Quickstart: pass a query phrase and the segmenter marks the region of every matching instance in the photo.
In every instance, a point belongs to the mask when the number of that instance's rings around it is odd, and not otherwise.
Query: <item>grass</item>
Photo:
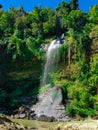
[[[73,120],[69,122],[44,122],[33,120],[19,119],[14,119],[10,118],[12,121],[23,125],[33,129],[35,128],[36,129],[37,127],[37,130],[56,130],[54,129],[60,127],[58,126],[63,126],[76,124],[78,126],[83,125],[84,126],[85,124],[85,128],[87,124],[90,125],[91,129],[92,127],[92,125],[97,124],[98,124],[98,120],[94,120],[90,118],[89,118],[82,120],[83,119],[79,120],[81,121]]]
[[[17,123],[22,124],[25,126],[32,128],[38,128],[38,130],[53,130],[58,124],[58,122],[44,122],[33,120],[19,119],[11,119],[12,121]]]

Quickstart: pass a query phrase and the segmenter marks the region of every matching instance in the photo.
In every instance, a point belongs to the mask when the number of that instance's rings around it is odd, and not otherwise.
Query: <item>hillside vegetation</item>
[[[26,13],[22,6],[18,8],[11,7],[5,12],[0,5],[0,109],[6,110],[12,110],[18,108],[21,104],[20,97],[35,95],[39,92],[39,86],[43,65],[45,59],[44,54],[42,47],[43,46],[50,42],[54,39],[60,37],[63,32],[65,35],[65,42],[60,49],[60,58],[59,62],[58,71],[51,75],[52,80],[52,84],[54,84],[61,87],[64,93],[66,104],[66,110],[69,115],[73,117],[78,115],[84,117],[89,116],[93,117],[98,115],[98,5],[94,5],[89,9],[88,13],[81,11],[78,6],[78,0],[72,0],[68,3],[63,1],[54,9],[48,8],[43,8],[40,6],[35,7],[32,11]]]

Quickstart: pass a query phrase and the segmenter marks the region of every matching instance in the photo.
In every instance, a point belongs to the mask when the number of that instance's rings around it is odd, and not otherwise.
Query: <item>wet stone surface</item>
[[[39,101],[36,105],[31,107],[31,110],[35,112],[36,116],[37,119],[43,121],[41,120],[46,121],[51,121],[49,122],[54,121],[69,121],[70,119],[66,113],[64,105],[62,104],[62,100],[63,100],[61,89],[56,87],[52,87],[54,88],[49,88],[46,92],[42,93],[39,94]]]

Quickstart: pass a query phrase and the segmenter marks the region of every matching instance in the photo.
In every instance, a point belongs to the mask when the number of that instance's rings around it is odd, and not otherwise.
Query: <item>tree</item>
[[[73,10],[77,10],[78,8],[78,0],[71,0],[70,3],[70,9]]]
[[[68,3],[63,1],[61,3],[60,2],[56,8],[57,15],[60,16],[66,15],[70,12],[70,8]]]
[[[76,48],[76,42],[75,38],[74,31],[71,27],[67,33],[69,35],[67,39],[68,45],[68,62],[69,70],[69,74],[71,74],[71,49],[74,44],[75,46],[75,50]]]
[[[90,76],[88,81],[89,81],[90,92],[94,95],[97,95],[98,93],[98,54],[93,54],[91,58],[90,59]]]
[[[22,56],[22,44],[23,46],[22,40],[17,37],[18,36],[12,35],[14,36],[11,36],[9,41],[8,48],[9,52],[13,53],[12,54],[12,58],[15,60],[20,56]]]
[[[66,21],[67,19],[68,28],[73,28],[75,32],[76,31],[82,31],[82,29],[85,25],[87,21],[87,17],[86,14],[79,10],[72,10],[67,17]]]
[[[47,9],[47,19],[44,23],[43,21],[43,27],[44,35],[47,36],[57,35],[61,33],[61,25],[59,20],[58,17],[57,17],[55,12],[51,9]],[[56,30],[56,31],[55,32],[55,30]]]
[[[43,35],[43,22],[45,19],[45,15],[43,11],[42,12],[43,8],[42,10],[41,6],[36,6],[38,7],[35,7],[33,11],[28,14],[28,19],[31,23],[32,33],[32,35],[38,37],[38,35]]]
[[[98,22],[98,5],[94,5],[96,6],[93,6],[90,8],[88,13],[89,17],[89,21],[91,21],[93,23],[97,24]]]
[[[0,4],[0,8],[1,10],[3,6]]]
[[[98,52],[98,25],[95,25],[95,26],[91,28],[91,30],[89,34],[89,36],[91,40],[91,50],[92,52],[91,53],[97,52],[96,53]]]
[[[42,51],[38,48],[40,47],[39,44],[40,46],[39,42],[41,41],[37,41],[37,39],[33,37],[30,37],[26,39],[26,44],[29,51],[32,52],[33,57],[36,57],[36,59],[41,59],[42,57]]]
[[[56,14],[58,17],[63,31],[64,30],[65,31],[67,27],[66,18],[71,10],[70,11],[70,7],[69,3],[62,1],[63,2],[59,3],[56,9]]]
[[[91,54],[92,54],[90,58],[90,71],[89,84],[91,88],[91,90],[94,90],[92,91],[96,93],[94,94],[98,94],[98,25],[97,25],[92,28],[90,33],[89,36],[91,40]]]
[[[2,36],[10,36],[13,32],[13,18],[10,12],[3,12],[0,18],[0,30],[2,30]]]

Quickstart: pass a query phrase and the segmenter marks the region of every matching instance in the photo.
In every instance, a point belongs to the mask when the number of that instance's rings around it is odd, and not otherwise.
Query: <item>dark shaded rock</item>
[[[11,117],[15,118],[24,119],[24,118],[28,119],[32,119],[32,120],[36,119],[36,116],[34,111],[30,110],[30,108],[28,106],[24,105],[23,104],[20,108],[14,111],[12,116]]]
[[[25,96],[20,98],[22,104],[28,105],[28,106],[32,104],[36,104],[36,103],[38,100],[37,95],[34,95],[26,97]]]
[[[30,130],[37,130],[39,129],[35,127],[31,127]]]
[[[1,116],[0,119],[0,124],[4,124],[6,122],[10,122],[8,123],[12,122],[12,121],[4,116]]]
[[[52,122],[56,121],[57,120],[53,117],[48,117],[44,115],[41,115],[38,119],[39,121]]]

